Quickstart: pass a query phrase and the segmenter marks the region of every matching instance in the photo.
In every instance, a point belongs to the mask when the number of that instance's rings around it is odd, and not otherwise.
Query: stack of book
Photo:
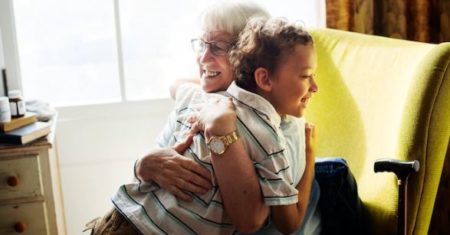
[[[50,122],[42,122],[38,121],[36,115],[32,113],[27,113],[25,116],[17,118],[13,118],[10,122],[0,123],[0,144],[17,144],[24,145],[49,134],[51,129]]]

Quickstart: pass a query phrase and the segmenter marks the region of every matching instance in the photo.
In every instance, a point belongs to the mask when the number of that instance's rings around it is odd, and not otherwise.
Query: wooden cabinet
[[[60,181],[58,157],[55,150],[54,144],[47,137],[27,145],[21,146],[4,146],[0,145],[0,234],[4,235],[15,234],[45,235],[46,234],[66,234]]]

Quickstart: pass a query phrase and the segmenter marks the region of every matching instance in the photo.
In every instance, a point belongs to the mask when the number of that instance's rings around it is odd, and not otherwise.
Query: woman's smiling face
[[[199,66],[201,83],[202,89],[207,92],[214,92],[226,90],[234,79],[228,55],[228,51],[232,43],[232,37],[229,33],[222,31],[205,32],[201,39],[206,43],[204,51],[197,55],[197,61]],[[222,54],[225,49],[226,53]]]

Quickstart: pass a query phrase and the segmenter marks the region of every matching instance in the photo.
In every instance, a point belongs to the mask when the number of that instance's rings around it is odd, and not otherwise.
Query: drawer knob
[[[18,177],[16,176],[11,176],[7,178],[7,184],[12,187],[17,187],[15,186],[19,185],[20,181]]]
[[[27,225],[25,223],[21,222],[17,222],[14,226],[14,230],[18,233],[22,233],[23,232],[27,229]]]

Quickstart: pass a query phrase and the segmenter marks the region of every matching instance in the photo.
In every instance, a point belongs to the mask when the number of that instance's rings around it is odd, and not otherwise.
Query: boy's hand
[[[315,125],[310,123],[305,123],[305,140],[306,154],[307,160],[311,159],[314,161],[315,156],[316,142],[316,132]]]
[[[224,98],[214,99],[214,98],[209,100],[207,104],[196,114],[190,117],[188,121],[192,124],[191,135],[204,130],[207,141],[211,135],[225,135],[235,130],[236,130],[236,122],[237,118],[234,105],[231,98]]]

